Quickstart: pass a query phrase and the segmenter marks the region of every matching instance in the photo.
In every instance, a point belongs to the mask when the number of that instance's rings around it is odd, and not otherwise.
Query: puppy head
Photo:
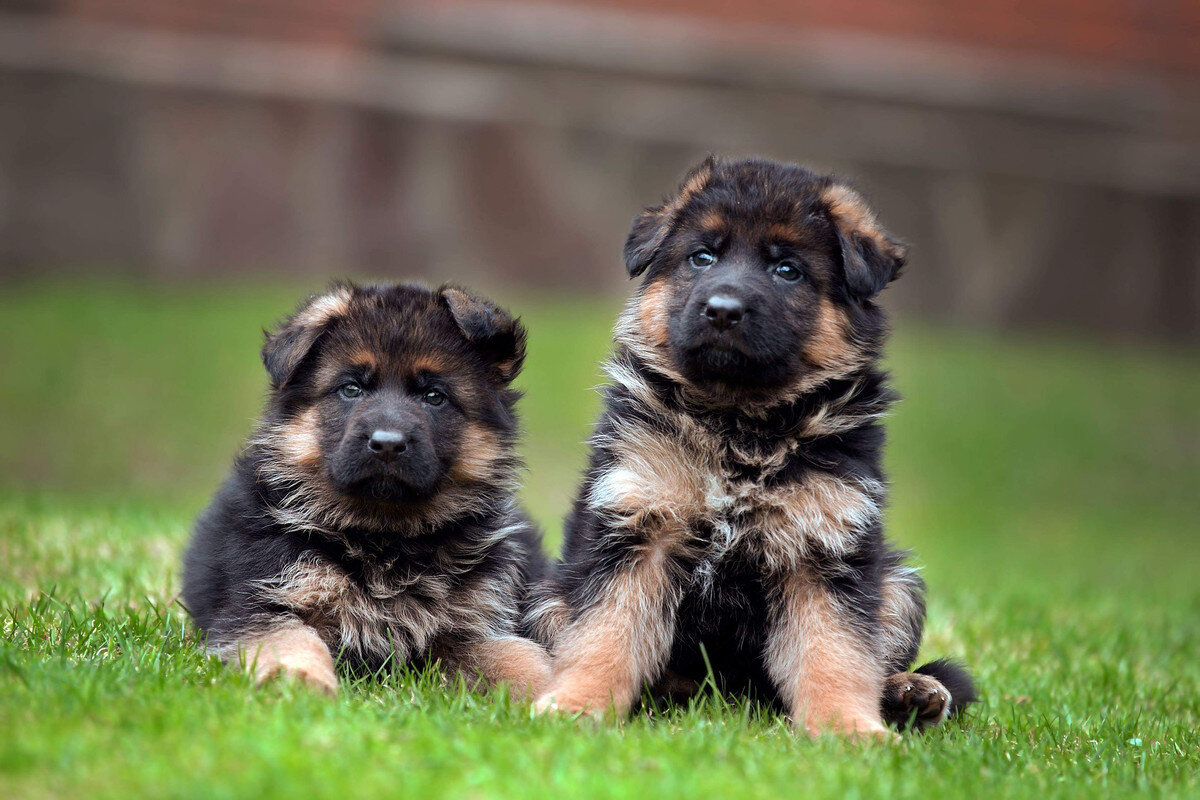
[[[508,479],[516,424],[512,408],[518,394],[509,388],[524,359],[525,329],[504,310],[457,287],[444,286],[435,291],[412,285],[369,287],[335,284],[329,291],[306,302],[267,337],[262,354],[272,385],[269,434],[259,438],[270,446],[265,470],[288,484],[296,500],[320,507],[328,522],[377,519],[436,508],[448,513],[456,502],[468,510],[484,485],[497,485]]]
[[[876,357],[885,332],[884,318],[872,299],[899,274],[906,248],[882,228],[860,194],[844,182],[791,165],[759,160],[727,161],[709,158],[689,173],[674,196],[636,216],[623,252],[630,277],[646,276],[618,336],[661,372],[732,402],[782,399],[854,371]]]

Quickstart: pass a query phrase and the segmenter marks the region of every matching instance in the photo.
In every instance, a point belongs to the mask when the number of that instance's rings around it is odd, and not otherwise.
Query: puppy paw
[[[879,720],[871,717],[854,717],[850,718],[838,718],[832,721],[820,722],[804,721],[803,730],[812,738],[832,734],[860,741],[889,743],[898,741],[900,737]]]
[[[338,681],[335,673],[331,666],[301,658],[289,658],[285,656],[255,671],[256,685],[260,686],[276,679],[289,679],[298,681],[308,687],[331,696],[337,695]]]
[[[602,699],[574,692],[567,688],[558,687],[546,692],[534,703],[534,711],[539,714],[553,713],[569,716],[582,716],[598,719],[613,711],[613,704],[609,698]]]
[[[898,673],[886,678],[883,700],[884,717],[902,729],[912,728],[921,731],[940,725],[948,718],[951,707],[951,695],[942,683],[932,676],[915,673]]]

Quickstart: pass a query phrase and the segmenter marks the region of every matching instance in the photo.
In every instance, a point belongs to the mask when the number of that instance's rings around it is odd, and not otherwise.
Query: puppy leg
[[[853,623],[845,610],[841,609],[818,577],[803,572],[787,576],[780,587],[773,614],[774,618],[765,656],[767,669],[791,713],[793,723],[814,736],[826,731],[891,740],[894,735],[882,723],[880,707],[884,676],[881,661],[861,634],[853,629]]]
[[[925,617],[925,585],[913,569],[904,566],[902,552],[892,552],[883,574],[879,619],[880,627],[879,640],[886,671],[890,674],[886,680],[881,706],[882,717],[890,726],[921,731],[940,725],[978,696],[969,675],[962,667],[949,660],[935,661],[909,672],[919,652]]]
[[[330,651],[315,629],[297,622],[259,633],[246,635],[237,639],[233,652],[253,667],[256,683],[260,685],[278,676],[294,676],[310,686],[332,695],[337,693],[338,683]]]
[[[463,648],[457,666],[459,671],[465,673],[476,672],[487,686],[494,687],[503,684],[508,685],[513,695],[528,700],[538,697],[549,684],[551,673],[551,663],[549,655],[544,648],[532,641],[518,636],[503,636],[470,643]]]
[[[905,552],[893,551],[888,554],[888,559],[882,574],[881,599],[879,614],[879,643],[885,670],[888,674],[906,672],[916,659],[921,643],[926,612],[925,605],[925,585],[916,570],[904,564]]]
[[[608,580],[597,603],[564,630],[555,652],[555,673],[550,687],[537,702],[537,709],[600,715],[610,710],[622,716],[628,712],[643,682],[655,680],[663,668],[674,636],[675,614],[679,600],[679,593],[667,572],[663,558],[650,556],[625,566]]]

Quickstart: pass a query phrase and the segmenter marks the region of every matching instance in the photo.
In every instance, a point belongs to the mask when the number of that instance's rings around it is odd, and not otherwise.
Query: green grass
[[[610,727],[531,717],[526,706],[407,673],[350,685],[332,702],[283,684],[255,692],[244,676],[205,657],[175,598],[179,555],[192,517],[213,489],[256,413],[264,382],[257,356],[259,329],[290,308],[298,291],[266,286],[145,288],[97,283],[6,288],[0,310],[0,797],[203,797],[263,795],[430,797],[642,796],[976,797],[1197,796],[1200,784],[1200,362],[1195,353],[1159,352],[1077,342],[993,336],[902,324],[888,361],[905,396],[891,423],[892,537],[918,551],[932,593],[926,654],[964,657],[979,676],[986,700],[967,717],[927,737],[888,747],[795,738],[780,717],[716,699]],[[525,498],[555,545],[596,406],[594,387],[616,303],[508,298],[532,329],[523,405],[530,471]]]

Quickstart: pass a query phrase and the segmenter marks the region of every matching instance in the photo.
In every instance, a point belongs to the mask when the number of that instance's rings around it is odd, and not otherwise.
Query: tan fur
[[[842,395],[826,403],[820,408],[806,421],[802,436],[806,438],[835,435],[858,427],[886,416],[888,405],[886,401],[874,407],[860,408],[851,413],[845,413],[846,406],[860,388],[857,382],[849,386]]]
[[[496,466],[506,455],[497,435],[494,431],[477,422],[471,421],[465,425],[460,439],[458,458],[449,471],[450,478],[458,482],[483,482],[497,479]]]
[[[883,491],[882,485],[861,481],[857,482],[830,474],[813,472],[806,475],[803,482],[788,484],[779,490],[761,490],[755,498],[756,513],[751,528],[757,531],[760,541],[757,549],[762,553],[769,568],[778,571],[796,569],[816,548],[837,556],[851,552],[862,532],[879,516],[879,506]]]
[[[378,359],[376,353],[368,349],[364,348],[355,351],[346,357],[345,362],[350,365],[363,368],[370,370],[374,370],[378,368]]]
[[[891,238],[878,223],[874,213],[860,194],[846,184],[834,183],[824,189],[821,194],[821,199],[828,207],[835,222],[844,235],[854,234],[872,239],[879,248],[881,252],[890,257],[899,258],[905,255],[905,247]]]
[[[515,623],[517,574],[498,579],[457,582],[453,573],[414,575],[411,580],[420,580],[421,594],[417,597],[408,592],[403,571],[393,572],[390,565],[367,563],[361,582],[353,579],[341,567],[313,553],[290,566],[278,579],[261,584],[260,590],[264,598],[287,609],[322,634],[323,638],[355,652],[383,657],[393,653],[402,662],[429,648],[438,636],[454,630],[482,637],[512,628]],[[509,533],[502,529],[495,536],[505,536]]]
[[[593,440],[593,445],[605,447],[616,456],[616,463],[596,478],[587,497],[588,505],[626,527],[634,528],[669,552],[678,553],[697,545],[691,535],[698,522],[708,522],[724,540],[725,549],[744,543],[763,555],[768,566],[775,571],[792,570],[817,548],[833,554],[849,552],[861,534],[878,516],[885,489],[882,484],[863,479],[851,480],[813,471],[800,483],[788,483],[773,489],[756,482],[736,482],[729,479],[728,458],[739,455],[766,472],[784,463],[789,450],[783,447],[769,454],[727,454],[723,459],[719,443],[710,435],[695,431],[673,435],[631,426],[618,429],[612,437]],[[744,521],[734,529],[727,521],[732,513]]]
[[[338,492],[330,483],[321,469],[315,426],[317,412],[313,409],[302,415],[306,420],[289,425],[264,427],[255,434],[251,442],[274,456],[262,461],[259,478],[284,492],[281,501],[269,509],[277,523],[296,529],[312,531],[339,538],[338,530],[351,529],[382,530],[418,535],[475,509],[482,510],[488,501],[478,490],[476,480],[465,481],[482,463],[480,455],[487,456],[489,448],[475,451],[465,472],[459,467],[458,482],[449,482],[433,498],[412,504],[403,518],[378,507],[361,503]],[[499,484],[515,483],[516,477],[513,471],[501,470],[491,478]],[[498,458],[503,455],[498,442],[493,454]]]
[[[416,358],[409,366],[409,371],[414,374],[427,373],[437,375],[443,375],[453,371],[457,366],[448,354],[438,353],[429,353]]]
[[[766,238],[771,241],[795,244],[801,241],[796,230],[792,225],[780,223],[773,223],[768,226]]]
[[[536,597],[525,617],[525,622],[531,629],[535,640],[541,642],[557,642],[570,622],[570,608],[563,598],[547,592],[544,596]]]
[[[641,288],[637,302],[640,328],[647,343],[653,347],[666,349],[669,345],[669,312],[667,306],[670,295],[670,287],[662,280],[648,283]]]
[[[514,696],[529,700],[538,697],[548,687],[551,676],[551,663],[549,655],[542,647],[526,639],[514,636],[506,636],[483,640],[465,645],[457,669],[464,674],[475,672],[488,687],[507,685]]]
[[[317,297],[295,316],[295,323],[304,327],[316,327],[324,324],[333,318],[346,315],[350,310],[351,290],[345,287],[338,287],[328,294]]]
[[[279,676],[293,676],[318,689],[330,694],[337,693],[338,683],[331,654],[325,643],[313,628],[296,623],[287,625],[265,632],[248,636],[236,642],[236,651],[245,662],[253,667],[256,683],[260,684]]]
[[[706,231],[717,233],[722,231],[728,228],[728,221],[722,214],[716,211],[709,211],[699,220],[699,226]]]
[[[281,454],[291,463],[306,470],[314,470],[318,468],[322,458],[319,440],[319,414],[317,408],[308,408],[297,416],[283,425],[276,435]]]
[[[868,737],[893,738],[881,720],[880,709],[884,678],[878,658],[856,632],[848,628],[845,614],[816,577],[800,571],[788,577],[780,588],[778,615],[766,649],[766,669],[776,683],[796,725],[814,736],[827,731]]]
[[[673,214],[684,207],[690,199],[701,192],[712,176],[713,164],[710,160],[700,165],[692,175],[687,178],[675,196],[667,205]]]
[[[898,566],[885,571],[881,588],[881,606],[879,611],[880,629],[879,647],[885,663],[896,666],[907,666],[906,661],[913,648],[914,631],[920,631],[924,613],[923,600],[924,587],[916,569],[904,566]]]
[[[822,369],[840,372],[847,372],[861,367],[866,361],[864,354],[852,345],[847,336],[849,325],[845,312],[834,305],[828,298],[822,297],[819,303],[815,327],[805,346],[804,357],[809,363]]]
[[[685,386],[691,385],[676,368],[670,353],[667,325],[669,318],[666,308],[669,289],[663,281],[646,284],[632,297],[619,317],[614,330],[614,341],[626,347],[635,354],[653,370]],[[649,298],[643,306],[643,297],[648,294]]]
[[[647,209],[640,215],[640,219],[654,225],[656,229],[643,248],[648,252],[655,252],[661,246],[667,235],[674,219],[690,200],[702,190],[711,176],[713,165],[711,161],[706,161],[690,176],[685,181],[674,196],[659,206]]]
[[[685,447],[680,440],[641,427],[620,430],[606,445],[617,457],[617,463],[595,481],[588,499],[591,507],[604,512],[617,512],[635,523],[652,514],[679,521],[695,520],[705,512],[706,495],[716,488],[712,484],[715,479],[714,465],[706,462],[703,455]]]
[[[659,550],[643,555],[611,580],[598,602],[565,631],[555,651],[555,673],[550,687],[537,703],[537,709],[598,715],[611,711],[621,716],[628,712],[643,682],[656,680],[664,665],[674,633],[674,622],[679,596],[666,573],[664,559]]]

